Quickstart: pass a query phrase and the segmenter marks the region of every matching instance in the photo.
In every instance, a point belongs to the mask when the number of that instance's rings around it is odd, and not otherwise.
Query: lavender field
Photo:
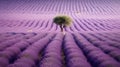
[[[0,0],[0,67],[120,67],[120,0]],[[66,33],[65,35],[62,34],[60,28],[54,23],[53,22],[53,18],[58,15],[67,15],[71,17],[73,21],[71,22],[73,23],[70,27],[66,27],[65,29]]]

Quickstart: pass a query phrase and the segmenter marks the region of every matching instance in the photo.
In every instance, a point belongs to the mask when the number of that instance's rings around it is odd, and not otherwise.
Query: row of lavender
[[[98,19],[94,20],[96,19],[74,19],[73,22],[72,26],[66,28],[64,29],[68,32],[77,32],[92,31],[119,31],[120,27],[119,24],[120,26],[120,20],[116,19],[117,20],[113,19],[103,19],[105,20]],[[59,26],[58,26],[55,24],[54,24],[52,20],[44,20],[40,19],[42,20],[0,20],[0,28],[7,29],[5,28],[10,28],[8,29],[12,28],[14,32],[15,30],[16,32],[17,28],[21,28],[21,30],[28,29],[29,31],[29,29],[33,30],[32,29],[35,31],[36,30],[43,31],[41,30],[48,31],[55,31],[59,32],[60,30]]]
[[[120,36],[120,20],[118,19],[97,19],[96,17],[98,16],[101,18],[107,15],[109,16],[112,15],[120,15],[119,10],[120,12],[119,5],[120,1],[118,0],[100,0],[102,1],[94,0],[23,0],[11,0],[13,1],[7,0],[0,0],[0,12],[1,16],[0,21],[0,67],[120,67]],[[53,25],[52,17],[57,14],[65,14],[70,15],[73,19],[73,24],[71,27],[65,28],[66,32],[67,32],[65,36],[64,36],[60,33],[60,28],[54,24]],[[96,16],[92,19],[87,19],[88,16],[90,16],[94,15]],[[25,33],[22,31],[29,32],[34,32],[38,31],[41,33]],[[12,20],[11,18],[14,16],[20,18],[17,20],[18,19]],[[81,19],[80,17],[86,14],[85,19]],[[25,18],[28,17],[32,17],[32,19],[27,19]],[[26,19],[27,20],[21,20],[21,17]],[[48,18],[43,16],[44,14],[50,18]],[[9,14],[6,16],[1,14]],[[6,17],[4,18],[6,19],[2,19],[2,16]],[[35,16],[37,16],[38,20],[37,21]],[[2,31],[7,31],[3,34]],[[33,15],[32,15],[29,13],[35,14],[37,15]],[[14,33],[16,32],[23,32],[21,33]],[[39,16],[43,17],[44,18],[39,18]],[[14,13],[13,15],[11,14]],[[26,15],[21,15],[24,14]],[[90,33],[88,32],[91,31]]]
[[[64,36],[60,33],[20,33],[1,33],[0,36],[0,67],[110,67],[108,66],[115,67],[119,67],[120,65],[120,43],[119,37],[120,35],[119,33],[85,33],[87,34],[79,33],[74,33],[72,34],[68,33]]]
[[[119,7],[118,9],[120,1],[118,0],[99,0],[101,1],[95,0],[24,0],[26,1],[16,0],[11,1],[9,0],[1,0],[0,3],[1,4],[0,7],[1,7],[0,10],[1,10],[0,12],[3,13],[24,13],[22,14],[27,13],[39,13],[41,14],[46,13],[50,14],[50,13],[54,14],[59,13],[78,13],[93,14],[106,14],[104,15],[108,14],[111,15],[111,14],[115,15],[113,14],[118,15],[120,10]]]

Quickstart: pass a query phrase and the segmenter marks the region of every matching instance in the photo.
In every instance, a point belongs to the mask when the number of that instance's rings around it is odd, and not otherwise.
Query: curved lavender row
[[[86,38],[87,39],[94,45],[97,47],[98,47],[107,54],[111,56],[120,62],[119,55],[120,57],[119,51],[120,53],[120,49],[117,48],[109,45],[109,44],[103,41],[100,41],[100,40],[96,38],[96,39],[95,41],[95,37],[91,36],[88,34],[83,34]],[[94,38],[94,39],[93,40],[93,38]]]
[[[91,66],[88,62],[86,58],[81,50],[77,45],[74,40],[71,34],[67,33],[64,40],[65,44],[63,45],[65,53],[67,65],[67,67],[91,67]]]
[[[0,65],[1,66],[5,67],[2,65],[8,65],[8,62],[12,62],[12,60],[14,60],[18,54],[22,52],[24,50],[29,46],[30,46],[31,43],[30,43],[28,38],[28,42],[26,38],[26,41],[25,39],[23,40],[22,38],[22,40],[14,44],[13,44],[5,49],[3,50],[5,51],[0,51],[0,58],[3,59],[1,58],[5,59],[4,58],[8,61],[6,62],[2,62],[4,61],[0,60],[1,64]],[[22,36],[31,37],[30,39],[36,38],[32,36],[34,35],[28,34]],[[40,36],[39,38],[41,38]],[[9,41],[8,43],[10,43]],[[37,36],[37,35],[36,34],[36,36]],[[35,41],[34,40],[34,42],[35,42]]]
[[[88,67],[89,65],[89,64],[94,67],[98,66],[102,67],[103,66],[107,66],[111,65],[114,67],[114,66],[119,67],[119,63],[117,62],[120,62],[119,55],[119,51],[120,51],[119,47],[114,46],[115,44],[113,45],[107,42],[109,41],[106,40],[110,40],[110,42],[112,37],[113,43],[114,42],[118,42],[118,40],[113,40],[114,37],[115,35],[116,36],[115,34],[120,35],[120,34],[116,33],[112,34],[114,33],[108,33],[111,35],[112,35],[110,38],[109,35],[106,35],[106,33],[85,33],[81,35],[77,33],[73,33],[74,35],[74,39],[73,36],[69,33],[68,33],[65,35],[64,42],[63,46],[65,54],[65,58],[66,59],[62,60],[61,51],[61,45],[56,45],[58,42],[58,44],[62,43],[62,34],[57,33],[57,35],[53,38],[50,37],[50,41],[52,39],[52,41],[46,44],[46,47],[43,47],[39,46],[40,51],[44,48],[45,51],[42,51],[43,55],[42,57],[38,55],[42,53],[39,53],[32,54],[33,52],[31,51],[35,51],[38,49],[30,49],[35,47],[32,46],[39,41],[41,41],[41,43],[44,43],[44,39],[46,40],[48,33],[39,33],[35,34],[35,33],[30,34],[20,33],[1,33],[0,36],[3,37],[3,36],[5,37],[9,36],[8,38],[13,36],[13,40],[15,35],[15,37],[18,36],[20,36],[24,38],[24,37],[27,38],[14,44],[5,48],[4,50],[0,51],[0,66],[8,65],[9,64],[14,67],[17,65],[18,66],[22,65],[25,66],[30,66],[27,64],[22,63],[24,62],[28,62],[30,65],[31,66],[35,66],[36,67],[50,65],[52,63],[56,63],[56,66],[61,67],[64,60],[68,67],[69,66],[81,65],[86,64],[87,66]],[[78,61],[81,60],[77,65],[77,62],[71,62],[74,61]],[[53,62],[47,61],[49,60],[53,60]],[[98,34],[102,36],[100,36],[98,38]],[[54,58],[51,57],[56,57],[56,59]],[[78,59],[79,57],[82,59]],[[104,37],[105,35],[106,37],[106,38]],[[78,58],[77,59],[73,59],[76,58]],[[50,34],[53,35],[55,34]],[[37,43],[36,46],[38,45]],[[39,57],[38,59],[37,56]],[[30,58],[25,58],[28,57]],[[87,58],[87,63],[86,61]],[[119,38],[118,36],[117,38]],[[76,41],[76,43],[74,42]],[[53,48],[54,46],[54,50]],[[36,55],[34,54],[38,54]],[[34,57],[36,56],[36,58]],[[75,41],[74,40],[75,38]],[[4,41],[3,42],[4,44]],[[55,61],[57,62],[54,62]]]
[[[120,43],[119,45],[120,42],[108,39],[108,38],[101,36],[103,35],[98,34],[94,34],[94,36],[98,38],[102,41],[104,41],[110,45],[111,46],[116,47],[120,49]],[[114,35],[115,35],[115,34],[114,33]],[[118,36],[119,38],[119,35]],[[114,36],[113,35],[113,37],[114,37]],[[118,40],[119,40],[119,39],[118,38]]]
[[[6,0],[0,0],[0,67],[53,67],[72,67],[76,66],[91,67],[120,67],[120,18],[119,20],[120,10],[119,8],[120,4],[120,0],[99,0],[101,1],[95,0],[23,0],[12,0],[14,1]],[[65,38],[61,35],[59,26],[55,25],[52,20],[53,17],[60,14],[62,14],[67,15],[71,17],[73,21],[73,24],[69,27],[65,28],[66,33]],[[61,53],[65,53],[62,57]],[[33,33],[35,32],[41,32],[39,33]],[[66,62],[63,65],[62,62]],[[28,32],[34,32],[32,33],[28,34],[30,33]],[[63,52],[61,50],[61,49],[65,51]],[[63,56],[65,57],[63,60]],[[1,33],[4,32],[6,33]],[[14,33],[17,32],[19,33]],[[62,44],[62,49],[61,47]]]
[[[2,42],[5,41],[3,42],[8,41],[12,39],[23,37],[24,39],[28,39],[34,36],[34,34],[30,33],[26,34],[22,34],[21,32],[21,34],[13,33],[6,33],[6,35],[4,34],[2,34],[2,36],[0,40],[0,43],[4,43]],[[8,34],[8,35],[7,36],[7,34]]]
[[[14,38],[10,40],[3,42],[1,42],[0,49],[0,51],[4,50],[5,48],[10,46],[22,40],[25,40],[25,38],[21,35],[16,36],[20,38]]]
[[[98,67],[107,67],[105,66],[119,67],[120,65],[120,63],[118,62],[114,59],[108,55],[104,53],[103,52],[101,49],[94,46],[92,45],[94,44],[92,44],[86,40],[83,36],[77,33],[75,34],[74,35],[76,40],[80,48],[82,48],[82,49],[85,53],[89,59],[89,60],[93,66]]]
[[[100,31],[104,32],[107,31],[105,32],[109,31],[107,32],[114,31],[112,32],[116,31],[115,32],[119,31],[120,27],[119,24],[120,24],[119,22],[120,20],[116,20],[112,19],[108,20],[110,19],[103,19],[105,20],[101,19],[102,20],[96,19],[80,19],[76,17],[77,18],[73,18],[73,22],[72,26],[71,26],[67,28],[64,29],[68,32],[100,32]],[[0,24],[1,26],[0,28],[3,29],[8,30],[10,29],[10,31],[15,31],[16,33],[16,31],[20,32],[18,31],[25,32],[38,32],[42,31],[51,32],[55,31],[56,32],[60,32],[60,28],[56,25],[54,24],[52,20],[49,19],[45,20],[30,20],[26,21],[28,20],[19,21],[19,22],[14,20],[10,22],[7,20],[3,22],[8,22],[10,24],[4,23],[5,25]],[[11,25],[10,27],[7,25]],[[2,22],[4,21],[0,21]],[[5,30],[1,30],[3,31]]]
[[[36,64],[39,58],[39,53],[45,46],[46,45],[50,42],[48,41],[51,41],[51,38],[55,35],[53,34],[54,33],[50,34],[44,38],[39,40],[38,41],[34,43],[30,46],[24,51],[20,54],[18,59],[12,64],[11,64],[6,67],[16,67],[17,65],[17,67],[21,66],[22,67],[27,67],[25,66],[29,67],[33,67],[37,65]]]
[[[1,9],[0,10],[2,10],[1,13],[9,13],[7,12],[14,13],[23,13],[21,14],[28,13],[36,13],[34,14],[44,13],[51,14],[49,13],[53,14],[60,13],[67,14],[72,13],[81,14],[79,13],[86,14],[104,14],[104,15],[108,14],[112,14],[114,15],[119,14],[119,11],[120,9],[117,9],[117,8],[119,5],[120,1],[118,0],[113,0],[115,1],[109,0],[103,0],[99,1],[95,0],[74,0],[76,1],[70,0],[63,0],[65,1],[57,0],[49,0],[51,1],[47,0],[49,1],[43,0],[31,0],[33,1],[29,0],[24,1],[18,0],[14,0],[14,2],[12,1],[2,1],[4,0],[0,1],[1,7],[0,5]],[[8,5],[5,5],[6,4]],[[7,9],[4,9],[5,8]]]
[[[63,35],[61,34],[57,34],[53,40],[47,45],[43,52],[43,56],[41,60],[40,59],[40,63],[39,66],[42,67],[62,67],[62,61],[61,50]]]
[[[28,39],[34,36],[35,35],[26,34],[28,35],[20,34],[15,34],[10,37],[4,38],[6,39],[1,39],[2,41],[0,44],[0,51],[2,51],[6,49],[6,48],[11,46],[15,44],[20,42],[21,41],[27,40]]]

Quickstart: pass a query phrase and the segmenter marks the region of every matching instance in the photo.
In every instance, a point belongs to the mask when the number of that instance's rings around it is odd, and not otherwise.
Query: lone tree
[[[62,16],[56,16],[53,20],[54,23],[60,26],[61,32],[63,32],[65,35],[64,29],[66,26],[70,26],[72,22],[72,19],[69,17],[64,15]]]

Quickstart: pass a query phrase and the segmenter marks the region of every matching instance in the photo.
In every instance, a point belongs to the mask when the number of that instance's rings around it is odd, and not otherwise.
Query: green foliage
[[[72,21],[70,17],[66,16],[56,16],[53,20],[53,22],[57,24],[58,25],[63,25],[67,26],[71,25]]]

